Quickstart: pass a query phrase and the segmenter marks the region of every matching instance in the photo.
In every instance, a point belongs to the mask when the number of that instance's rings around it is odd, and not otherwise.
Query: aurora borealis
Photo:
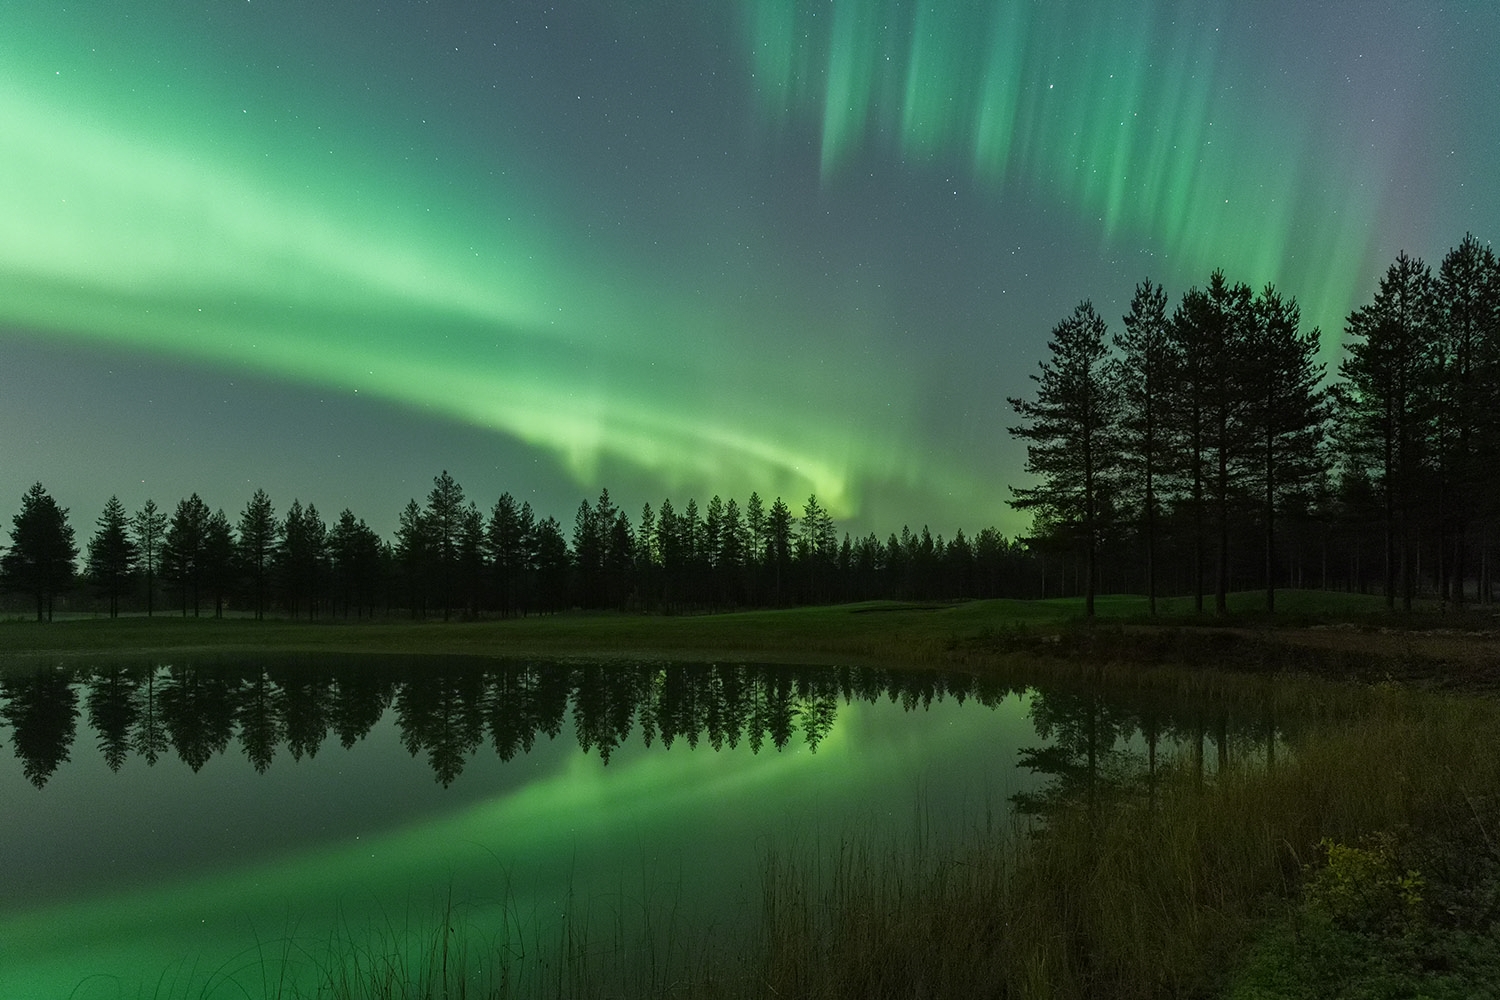
[[[1053,323],[1086,296],[1116,325],[1135,282],[1151,276],[1176,296],[1214,269],[1297,296],[1333,359],[1343,319],[1400,249],[1435,260],[1468,230],[1488,240],[1500,233],[1500,121],[1489,71],[1500,23],[1494,4],[1191,1],[922,3],[906,0],[492,4],[253,2],[153,11],[96,3],[8,7],[0,17],[0,385],[0,496],[15,499],[38,478],[86,525],[113,491],[133,510],[149,496],[168,505],[192,491],[233,512],[260,486],[283,507],[295,494],[332,514],[345,505],[388,532],[400,507],[447,467],[483,507],[504,489],[561,518],[605,485],[631,514],[666,497],[817,495],[849,529],[1022,527],[1003,501],[1022,464],[1002,399],[1024,393]]]

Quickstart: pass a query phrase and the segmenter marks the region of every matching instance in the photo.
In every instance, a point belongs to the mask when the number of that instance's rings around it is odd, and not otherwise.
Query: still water
[[[1210,768],[1231,751],[1265,743],[1269,720],[1231,727],[1224,716],[1105,704],[1093,695],[1010,688],[964,675],[740,664],[526,662],[463,658],[314,658],[230,662],[203,658],[52,668],[0,679],[0,737],[10,752],[0,763],[0,997],[257,997],[281,984],[317,985],[332,940],[400,949],[447,913],[482,941],[518,949],[555,939],[565,917],[617,928],[664,920],[701,938],[741,939],[755,916],[766,852],[817,852],[837,842],[951,838],[1136,781],[1176,752]]]

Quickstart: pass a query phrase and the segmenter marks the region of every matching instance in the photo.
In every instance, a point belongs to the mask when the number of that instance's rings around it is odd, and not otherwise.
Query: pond
[[[435,926],[457,927],[492,954],[537,957],[571,934],[593,934],[589,949],[632,953],[744,940],[757,915],[767,852],[819,852],[843,842],[958,838],[1110,789],[1138,785],[1174,755],[1208,772],[1235,753],[1275,755],[1275,728],[1268,719],[1236,720],[1194,709],[1108,703],[1088,692],[1044,692],[956,674],[743,664],[528,662],[467,658],[321,657],[235,661],[197,657],[52,668],[0,678],[0,736],[14,753],[1,764],[0,997],[257,997],[290,986],[315,989],[347,955],[388,951],[415,965]]]

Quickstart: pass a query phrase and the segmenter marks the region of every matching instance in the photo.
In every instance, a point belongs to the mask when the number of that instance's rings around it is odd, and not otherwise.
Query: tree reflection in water
[[[487,742],[503,761],[529,753],[540,738],[557,739],[569,722],[581,751],[596,754],[604,765],[627,740],[698,746],[784,750],[797,739],[813,752],[833,727],[841,704],[885,698],[914,712],[947,697],[992,707],[1027,687],[961,673],[725,663],[512,661],[462,658],[317,658],[269,660],[260,665],[197,663],[98,666],[67,673],[55,669],[0,681],[0,715],[28,780],[40,789],[71,753],[81,696],[103,760],[117,772],[132,755],[151,766],[170,749],[195,772],[234,743],[257,772],[266,772],[283,751],[294,760],[315,756],[333,734],[346,750],[359,741],[392,709],[404,748],[413,756],[424,755],[440,785],[449,786]],[[1268,764],[1274,761],[1275,729],[1269,712],[1244,721],[1227,710],[1174,704],[1141,693],[1131,701],[1089,690],[1030,691],[1030,712],[1040,743],[1021,752],[1020,766],[1049,776],[1044,788],[1016,796],[1018,812],[1040,818],[1065,805],[1095,809],[1101,800],[1128,789],[1153,795],[1163,741],[1188,748],[1198,774],[1205,772],[1205,743],[1212,738],[1219,767],[1227,766],[1235,740],[1263,745]]]
[[[1277,742],[1285,739],[1269,706],[1247,711],[1241,706],[1170,699],[1152,691],[1114,692],[1107,697],[1096,688],[1033,691],[1028,712],[1043,744],[1021,749],[1019,765],[1047,779],[1038,789],[1015,794],[1012,801],[1018,814],[1043,822],[1059,811],[1078,809],[1092,816],[1128,797],[1140,797],[1153,807],[1164,767],[1163,744],[1171,746],[1171,765],[1187,768],[1200,786],[1213,774],[1244,763],[1275,767]],[[1210,769],[1206,747],[1211,739],[1214,749],[1214,765]]]

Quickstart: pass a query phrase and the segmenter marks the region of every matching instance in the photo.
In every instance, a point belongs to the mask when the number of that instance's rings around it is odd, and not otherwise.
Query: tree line
[[[361,617],[396,614],[447,619],[556,613],[569,608],[677,612],[893,598],[911,600],[1034,596],[1026,547],[990,527],[970,538],[961,528],[949,539],[905,527],[886,538],[840,536],[830,512],[811,494],[796,514],[779,496],[768,505],[753,491],[743,505],[714,495],[702,509],[692,497],[678,510],[669,497],[632,520],[603,489],[595,501],[581,501],[568,534],[556,517],[539,518],[530,505],[505,492],[484,512],[446,470],[436,477],[423,504],[412,498],[400,513],[394,539],[385,539],[347,508],[329,525],[314,505],[295,500],[279,515],[266,491],[257,489],[236,518],[210,508],[196,493],[178,502],[171,515],[150,500],[132,514],[112,496],[97,519],[82,564],[69,516],[38,482],[23,496],[0,567],[6,588],[29,597],[38,620],[49,620],[60,597],[116,616],[123,610],[221,616],[231,608],[261,619],[268,613],[298,618]]]
[[[992,527],[946,539],[928,530],[842,538],[829,512],[813,494],[796,511],[780,498],[712,499],[644,506],[634,521],[608,494],[580,502],[570,530],[506,492],[484,511],[445,470],[423,502],[409,501],[390,540],[345,508],[331,524],[297,498],[279,515],[265,491],[257,489],[234,520],[193,493],[169,514],[151,501],[132,514],[113,496],[97,519],[82,567],[68,515],[38,482],[24,495],[0,561],[0,583],[32,601],[37,619],[50,619],[56,602],[154,614],[160,597],[183,615],[237,611],[311,618],[394,614],[444,618],[550,613],[570,608],[674,612],[880,599],[915,600],[1082,595],[1090,615],[1099,589],[1146,594],[1153,614],[1159,594],[1192,595],[1196,610],[1226,611],[1229,591],[1260,587],[1272,611],[1278,586],[1380,592],[1393,610],[1426,592],[1451,605],[1493,600],[1495,537],[1500,498],[1487,482],[1500,468],[1500,265],[1493,250],[1470,235],[1446,254],[1437,272],[1404,253],[1386,270],[1372,301],[1350,312],[1336,381],[1318,360],[1320,330],[1303,330],[1298,303],[1270,286],[1256,292],[1217,271],[1170,309],[1162,286],[1142,281],[1116,334],[1087,300],[1053,328],[1033,398],[1009,398],[1035,485],[1011,488],[1010,504],[1034,517],[1028,535],[1008,538]]]
[[[1419,589],[1453,606],[1494,599],[1494,534],[1500,499],[1490,481],[1500,469],[1500,265],[1491,247],[1468,235],[1446,254],[1437,272],[1402,252],[1382,277],[1372,301],[1349,313],[1337,380],[1330,380],[1318,356],[1320,330],[1302,330],[1299,305],[1269,285],[1258,292],[1215,271],[1204,288],[1192,287],[1170,312],[1163,287],[1146,280],[1136,287],[1121,333],[1113,333],[1087,300],[1054,327],[1032,397],[1007,400],[1021,421],[1007,431],[1027,443],[1026,469],[1036,485],[1011,489],[1010,505],[1034,515],[1028,550],[1068,554],[1089,615],[1101,583],[1148,595],[1153,614],[1158,593],[1191,594],[1200,613],[1210,592],[1215,612],[1224,613],[1229,590],[1262,587],[1270,611],[1279,585],[1383,592],[1388,607],[1409,610]]]

